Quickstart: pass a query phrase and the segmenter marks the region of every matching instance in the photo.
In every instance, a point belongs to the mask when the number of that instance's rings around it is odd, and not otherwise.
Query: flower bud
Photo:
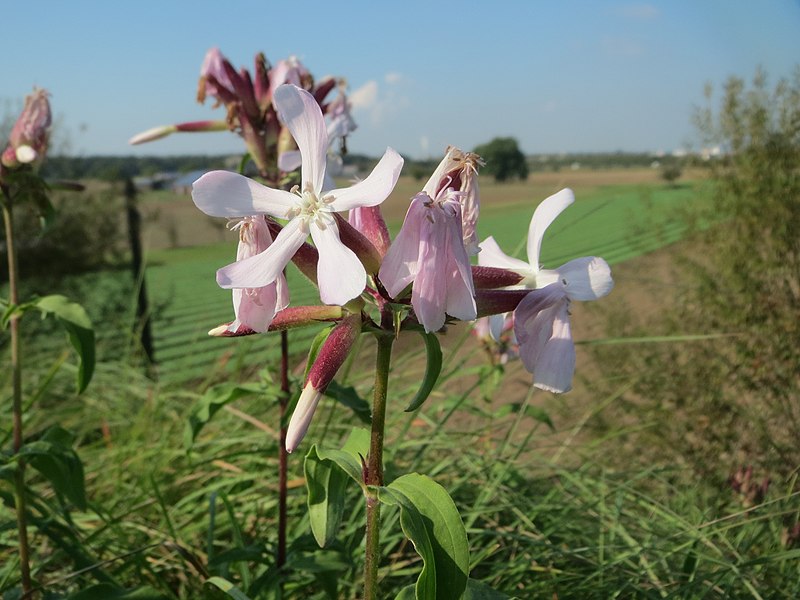
[[[320,398],[349,354],[361,330],[361,314],[353,314],[344,318],[336,325],[322,345],[308,374],[305,385],[288,426],[286,440],[286,450],[290,453],[299,446],[309,427]]]
[[[379,206],[371,207],[358,207],[349,211],[348,222],[351,225],[368,239],[379,253],[382,258],[386,253],[391,244],[391,240],[388,229],[384,220]]]
[[[129,144],[134,145],[145,143],[166,137],[176,132],[204,132],[223,131],[228,129],[228,125],[225,121],[211,120],[203,120],[155,127],[135,135],[129,140]]]
[[[268,331],[280,331],[303,327],[328,321],[334,321],[342,318],[343,312],[342,307],[325,305],[321,306],[300,306],[288,307],[277,312],[270,323]],[[209,337],[238,337],[260,333],[241,323],[238,328],[232,328],[233,322],[229,322],[216,327],[208,332]]]
[[[363,264],[367,272],[373,274],[377,273],[380,268],[382,257],[371,241],[357,229],[346,220],[338,214],[334,214],[339,231],[339,235],[343,244],[352,250]]]
[[[3,165],[9,168],[16,168],[23,164],[39,163],[43,160],[46,153],[52,117],[47,92],[42,89],[35,89],[32,94],[26,97],[24,108],[11,131],[8,144],[0,159]]]
[[[500,288],[518,285],[525,277],[516,272],[501,268],[484,266],[471,266],[473,282],[476,289],[491,289]]]

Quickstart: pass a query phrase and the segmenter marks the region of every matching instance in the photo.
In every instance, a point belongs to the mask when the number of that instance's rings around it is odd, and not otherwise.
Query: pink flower
[[[42,89],[35,89],[32,94],[27,96],[23,110],[12,129],[7,146],[0,159],[3,165],[10,168],[14,168],[24,164],[39,162],[43,159],[46,152],[52,119],[48,97],[48,93]]]
[[[212,171],[194,182],[192,195],[195,203],[207,215],[225,217],[241,217],[262,214],[289,220],[270,246],[263,252],[220,269],[217,274],[217,281],[222,288],[260,288],[274,282],[310,233],[318,251],[317,280],[322,301],[327,304],[344,304],[359,295],[366,285],[366,271],[356,255],[341,242],[334,213],[362,206],[376,206],[387,197],[395,185],[403,163],[402,157],[389,147],[371,174],[364,180],[348,188],[332,190],[323,194],[328,138],[321,110],[311,94],[295,86],[286,84],[274,91],[274,102],[280,116],[296,141],[302,155],[301,188],[297,186],[290,192],[265,186],[238,174],[222,171]]]
[[[408,284],[413,283],[411,303],[417,318],[427,332],[437,331],[445,324],[446,315],[463,320],[473,320],[477,316],[470,263],[462,241],[461,216],[461,206],[458,200],[458,193],[444,188],[435,199],[425,191],[419,193],[412,200],[400,232],[386,254],[379,272],[379,277],[389,295],[396,299]]]
[[[492,356],[493,364],[504,364],[518,356],[518,344],[514,331],[514,319],[512,313],[502,313],[502,314],[479,318],[474,322],[473,333],[482,343]]]
[[[236,93],[235,87],[228,74],[233,68],[217,47],[212,47],[207,51],[200,69],[200,79],[198,87],[198,101],[202,103],[206,96],[211,96],[219,103],[227,103]]]
[[[240,331],[249,329],[258,333],[266,332],[276,313],[289,305],[289,291],[284,275],[281,273],[274,282],[260,288],[237,288],[232,290],[235,320],[227,327],[227,331],[234,334]],[[265,217],[260,216],[244,217],[233,227],[239,231],[240,237],[237,252],[237,261],[245,260],[266,250],[273,243]]]
[[[302,63],[296,56],[292,55],[285,59],[279,61],[269,72],[269,79],[270,87],[273,91],[281,85],[288,83],[300,87],[305,87],[304,83],[306,83],[310,77],[310,73]]]
[[[432,197],[436,197],[439,193],[448,188],[460,193],[458,199],[462,208],[461,212],[462,234],[464,245],[469,255],[476,255],[479,251],[479,247],[476,228],[480,207],[478,182],[477,181],[478,167],[484,164],[482,160],[476,153],[465,152],[453,146],[449,146],[444,157],[423,189]]]
[[[530,223],[527,244],[528,262],[505,255],[491,236],[480,245],[479,265],[502,268],[520,274],[522,278],[520,284],[507,289],[534,289],[521,300],[514,313],[514,329],[519,345],[521,358],[527,369],[534,374],[534,386],[557,393],[570,390],[575,364],[575,352],[571,334],[568,309],[571,300],[595,300],[608,294],[613,286],[609,265],[600,257],[582,257],[568,262],[556,269],[541,269],[539,263],[541,245],[545,230],[564,209],[575,201],[571,190],[565,189],[544,200],[537,208]]]

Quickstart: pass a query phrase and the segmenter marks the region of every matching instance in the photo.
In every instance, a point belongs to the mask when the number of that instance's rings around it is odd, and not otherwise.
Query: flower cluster
[[[343,80],[329,77],[316,81],[294,56],[270,66],[263,54],[256,54],[253,73],[235,67],[214,47],[202,62],[197,98],[202,103],[209,98],[227,110],[225,120],[194,122],[158,127],[133,137],[131,144],[155,140],[177,131],[231,130],[242,136],[261,182],[227,171],[209,171],[194,183],[192,196],[197,207],[210,216],[229,218],[239,237],[236,261],[217,270],[217,284],[233,292],[234,320],[209,331],[214,336],[241,336],[323,322],[334,324],[308,371],[302,393],[288,428],[287,451],[296,448],[306,433],[319,400],[360,334],[366,331],[395,335],[402,328],[432,334],[454,321],[475,321],[480,339],[500,341],[504,360],[519,356],[538,387],[558,393],[570,390],[575,363],[575,353],[568,312],[571,301],[599,299],[613,287],[609,266],[599,257],[575,259],[556,269],[541,269],[539,254],[545,229],[574,199],[571,190],[563,190],[538,205],[529,228],[527,262],[505,255],[492,236],[478,243],[477,224],[480,208],[478,172],[483,163],[479,156],[451,146],[425,185],[411,200],[401,230],[392,241],[379,206],[394,190],[404,159],[390,147],[366,179],[338,189],[332,177],[339,173],[346,138],[355,128]],[[290,260],[319,288],[321,306],[291,306],[283,271]],[[333,100],[325,100],[336,89]]]
[[[528,263],[505,255],[491,236],[478,245],[475,227],[479,211],[478,173],[480,158],[452,147],[419,193],[412,198],[402,228],[392,242],[378,206],[389,196],[397,181],[404,160],[390,147],[369,176],[348,188],[336,188],[326,177],[333,130],[312,92],[289,82],[271,90],[271,98],[279,119],[292,136],[300,154],[301,182],[288,191],[264,185],[238,174],[215,170],[194,182],[192,197],[196,205],[208,215],[243,219],[238,261],[217,271],[218,285],[234,290],[240,300],[235,321],[212,332],[223,335],[240,335],[286,327],[292,318],[308,323],[315,313],[336,324],[310,367],[298,405],[290,422],[286,450],[293,451],[304,437],[322,394],[362,331],[379,331],[392,335],[399,329],[418,329],[432,334],[450,322],[490,317],[485,327],[496,335],[512,327],[523,364],[533,373],[535,386],[555,392],[569,391],[576,359],[567,310],[573,300],[592,300],[607,294],[613,285],[608,265],[598,257],[579,258],[553,270],[540,267],[539,253],[544,232],[557,215],[575,200],[570,190],[564,190],[545,200],[535,211],[528,234]],[[291,260],[317,284],[324,307],[287,307],[282,271]],[[259,307],[243,309],[244,297]],[[212,84],[218,88],[224,82],[215,77]],[[477,265],[471,265],[470,256],[477,254]]]
[[[242,136],[260,178],[273,185],[273,189],[232,173],[214,172],[207,174],[200,189],[206,192],[209,206],[205,207],[202,193],[195,198],[198,205],[209,214],[231,218],[231,228],[240,233],[236,262],[218,273],[219,285],[233,289],[234,321],[211,330],[214,335],[239,335],[266,332],[276,313],[287,307],[290,295],[281,271],[291,257],[306,257],[305,272],[317,283],[318,251],[304,242],[309,232],[317,247],[326,247],[327,240],[338,240],[337,226],[332,217],[333,212],[352,208],[346,198],[331,206],[324,202],[323,188],[330,191],[338,162],[330,149],[337,141],[340,145],[356,127],[350,115],[344,80],[326,76],[317,82],[296,56],[280,61],[272,68],[263,53],[256,54],[252,74],[244,68],[236,70],[217,48],[210,48],[206,54],[200,70],[197,99],[201,104],[211,97],[215,106],[225,106],[226,120],[190,122],[154,128],[134,136],[129,143],[138,144],[159,139],[176,132],[231,130]],[[325,283],[326,267],[339,259],[334,250],[342,246],[333,241],[331,247],[323,254],[321,288],[328,293],[325,301],[334,304],[345,303],[341,295],[351,293],[346,289],[340,292]],[[274,188],[294,176],[291,172],[301,166],[304,146],[306,159],[296,193]],[[224,193],[231,189],[237,190],[225,207],[213,206],[217,187]],[[284,218],[290,213],[298,217],[292,226],[282,229],[263,215]],[[281,86],[292,84],[284,89],[302,89],[305,94],[279,99]],[[314,131],[308,130],[302,122],[309,110],[314,112]],[[363,196],[377,192],[375,187],[365,184],[359,187]],[[359,262],[344,248],[342,261]],[[259,264],[266,272],[257,276],[251,266]],[[355,281],[351,287],[361,286],[354,297],[363,289],[363,282]],[[323,148],[321,156],[307,154]],[[335,89],[337,95],[331,100],[326,99]],[[312,151],[310,137],[315,137]]]

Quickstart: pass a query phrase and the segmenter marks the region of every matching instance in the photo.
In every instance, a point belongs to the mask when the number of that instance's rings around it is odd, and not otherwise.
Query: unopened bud
[[[368,239],[379,253],[381,257],[385,256],[391,244],[391,240],[388,229],[384,220],[380,209],[380,205],[369,207],[358,207],[350,210],[348,218],[348,222],[358,231]]]
[[[334,213],[339,231],[339,235],[342,243],[355,253],[364,266],[367,272],[374,274],[378,272],[380,268],[382,256],[370,240],[346,220],[338,214]]]
[[[23,110],[13,127],[9,137],[8,145],[0,158],[3,165],[9,168],[14,168],[24,164],[39,162],[44,158],[46,152],[52,119],[47,91],[40,89],[35,89],[33,93],[27,96]]]
[[[309,370],[305,385],[287,429],[286,450],[290,453],[299,446],[308,429],[321,396],[349,354],[361,330],[361,314],[354,314],[344,318],[336,325],[320,348],[313,365]]]

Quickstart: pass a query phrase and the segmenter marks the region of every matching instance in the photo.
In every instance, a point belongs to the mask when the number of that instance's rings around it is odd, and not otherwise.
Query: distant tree
[[[667,182],[670,186],[674,186],[677,179],[679,179],[682,174],[682,170],[680,165],[676,163],[662,165],[661,176],[663,180]]]
[[[528,175],[528,168],[525,156],[520,150],[516,139],[511,137],[498,137],[485,144],[477,146],[473,151],[482,157],[486,164],[482,172],[493,176],[498,183],[518,178],[524,181]]]

